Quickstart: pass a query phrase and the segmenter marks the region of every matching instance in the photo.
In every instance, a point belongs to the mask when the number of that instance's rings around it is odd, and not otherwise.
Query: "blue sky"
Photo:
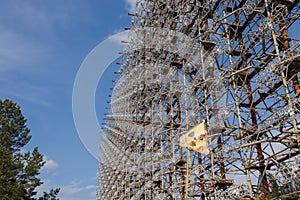
[[[109,0],[67,0],[63,1],[57,0],[46,1],[28,0],[0,0],[0,99],[10,98],[21,106],[23,113],[28,120],[27,125],[31,130],[32,140],[26,148],[31,149],[35,146],[39,146],[40,151],[44,154],[47,160],[47,164],[41,172],[41,177],[45,183],[39,190],[48,190],[53,187],[60,187],[61,191],[59,197],[63,200],[86,200],[95,199],[96,177],[98,162],[88,152],[82,144],[76,131],[72,115],[72,90],[76,74],[81,64],[90,51],[109,36],[122,31],[124,27],[130,27],[130,17],[126,14],[132,9],[130,0],[113,1]],[[108,106],[103,101],[107,95],[99,89],[96,98],[98,117],[102,119],[103,108]],[[101,82],[102,87],[111,87],[111,76],[109,71]]]
[[[73,84],[78,70],[81,64],[90,51],[102,41],[130,26],[130,18],[127,14],[132,8],[133,0],[114,1],[110,0],[53,0],[49,1],[27,0],[0,0],[0,99],[10,98],[20,105],[31,129],[32,139],[27,148],[31,149],[35,146],[39,146],[40,150],[46,157],[47,163],[40,175],[45,183],[39,190],[48,190],[54,187],[60,187],[61,191],[59,197],[63,200],[90,200],[95,199],[96,177],[98,162],[85,148],[81,142],[76,131],[72,115],[72,96]],[[109,70],[99,84],[105,89],[98,89],[96,100],[97,114],[101,122],[107,99],[107,88],[111,88],[112,70]],[[299,23],[293,27],[292,36],[298,36]],[[117,66],[112,66],[113,70]]]

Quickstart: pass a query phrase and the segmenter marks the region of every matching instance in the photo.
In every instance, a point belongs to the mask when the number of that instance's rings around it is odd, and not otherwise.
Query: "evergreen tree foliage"
[[[37,193],[36,188],[42,184],[40,178],[38,178],[39,172],[45,163],[43,156],[38,150],[36,146],[32,151],[24,152],[24,146],[31,140],[30,130],[26,125],[26,120],[22,114],[20,107],[10,100],[6,100],[2,101],[0,98],[0,200],[58,200],[56,197],[60,189],[52,190],[48,193],[44,193],[44,196],[39,198],[35,197]]]

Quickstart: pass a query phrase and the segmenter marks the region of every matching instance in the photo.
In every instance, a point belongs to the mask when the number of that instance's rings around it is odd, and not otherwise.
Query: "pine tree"
[[[36,188],[42,184],[40,178],[38,178],[39,172],[45,163],[43,156],[38,150],[37,146],[30,152],[24,152],[24,146],[31,140],[30,130],[26,125],[26,120],[22,114],[20,107],[10,100],[6,100],[2,101],[0,98],[0,200],[36,200],[35,196],[37,193]],[[38,200],[57,200],[56,196],[60,189],[55,190],[51,190],[50,193],[44,193],[44,196],[39,198]]]

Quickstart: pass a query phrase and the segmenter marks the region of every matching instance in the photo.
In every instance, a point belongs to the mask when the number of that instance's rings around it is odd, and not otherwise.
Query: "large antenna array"
[[[104,136],[100,146],[99,183],[97,200],[119,199],[144,200],[187,199],[213,200],[222,199],[298,199],[300,191],[299,179],[300,173],[299,143],[300,139],[300,87],[299,82],[300,70],[300,39],[290,37],[288,30],[299,18],[299,0],[138,0],[136,6],[136,12],[132,14],[132,25],[116,83],[113,93],[109,111],[104,128]],[[209,154],[204,154],[179,147],[180,137],[204,121],[206,126]]]

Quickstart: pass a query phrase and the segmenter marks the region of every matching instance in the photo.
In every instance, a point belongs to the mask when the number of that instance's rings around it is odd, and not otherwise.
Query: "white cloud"
[[[50,158],[49,160],[47,156],[45,156],[45,160],[46,162],[43,168],[41,168],[47,172],[49,172],[54,170],[58,168],[59,166],[59,164],[55,161],[51,159]]]
[[[41,196],[44,192],[49,192],[51,189],[60,188],[60,192],[59,192],[58,196],[60,200],[95,200],[96,198],[96,190],[97,186],[96,185],[92,185],[90,184],[86,185],[76,181],[72,181],[70,184],[66,185],[58,185],[53,182],[54,181],[48,180],[43,180],[44,184],[37,188],[38,194],[37,196]]]
[[[37,196],[42,196],[43,194],[43,192],[48,192],[52,189],[56,189],[58,187],[52,182],[54,181],[48,180],[42,180],[43,184],[41,186],[37,187]]]
[[[59,1],[50,1],[46,3],[38,1],[33,3],[29,1],[19,1],[8,1],[2,4],[0,10],[1,11],[0,16],[5,18],[6,20],[14,22],[22,26],[27,26],[27,30],[28,29],[34,32],[42,32],[48,34],[56,31],[57,28],[65,28],[70,27],[73,21],[72,17],[80,13],[80,18],[77,18],[77,20],[84,21],[89,20],[90,16],[89,12],[87,12],[89,8],[89,3],[85,1],[79,0],[64,0],[63,4]]]
[[[75,194],[80,192],[86,188],[84,187],[79,187],[77,183],[73,183],[70,185],[63,186],[61,187],[62,195],[65,196],[75,195]]]
[[[44,63],[51,59],[51,55],[53,55],[53,49],[58,42],[61,42],[58,36],[59,31],[72,28],[75,22],[86,22],[90,17],[89,10],[89,3],[81,0],[65,0],[62,7],[60,1],[50,1],[46,3],[37,1],[33,3],[29,1],[18,1],[5,1],[0,7],[0,18],[2,19],[0,25],[0,77],[4,70],[13,69],[24,70],[32,69],[37,70],[46,67]],[[80,17],[73,18],[80,13]]]
[[[49,88],[45,89],[45,88],[42,84],[38,85],[31,82],[22,80],[18,76],[13,73],[12,72],[16,71],[14,70],[13,69],[11,73],[8,69],[3,73],[0,68],[0,96],[11,99],[15,101],[19,102],[20,100],[47,107],[51,107],[52,105],[49,100],[52,93],[53,93],[53,89]]]
[[[126,6],[128,10],[128,12],[133,13],[131,14],[135,13],[136,4],[137,0],[126,0]]]
[[[94,200],[96,196],[96,185],[86,185],[86,186],[78,182],[74,181],[69,185],[62,186],[59,188],[61,188],[60,192],[59,197],[61,200],[80,200],[84,199],[91,200],[93,199]]]
[[[84,188],[88,190],[91,189],[96,189],[96,186],[94,185],[89,185]]]
[[[42,169],[43,171],[43,172],[47,173],[52,172],[58,168],[59,168],[59,164],[55,161],[51,159],[46,155],[44,155],[44,159],[46,163],[45,164]]]
[[[122,41],[128,41],[128,37],[129,31],[122,31],[124,32],[120,32],[115,34],[108,37],[109,40],[116,42],[118,42],[118,43]]]
[[[5,71],[17,68],[23,70],[25,65],[28,71],[28,66],[38,68],[37,64],[39,60],[46,58],[47,54],[47,49],[39,44],[27,38],[23,35],[14,30],[9,29],[5,29],[0,27],[0,71]]]

